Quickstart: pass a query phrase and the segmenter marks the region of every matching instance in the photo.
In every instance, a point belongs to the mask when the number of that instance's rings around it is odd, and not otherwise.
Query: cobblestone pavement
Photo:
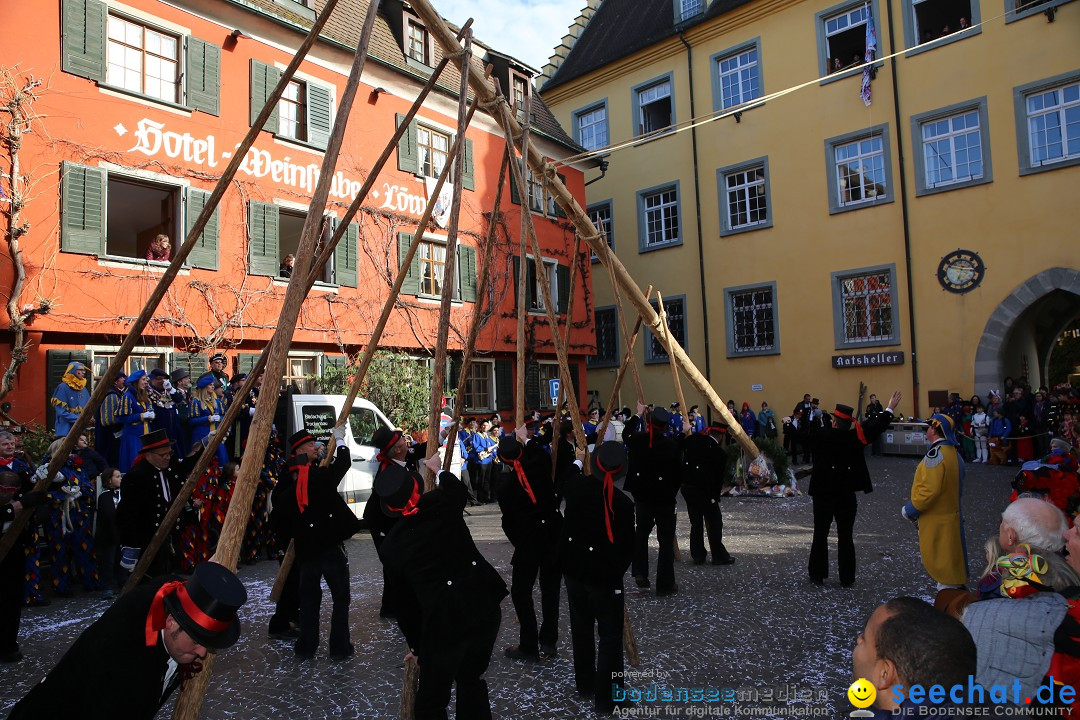
[[[902,594],[931,598],[934,590],[919,561],[916,529],[899,515],[918,459],[891,457],[869,459],[876,491],[859,499],[860,510],[855,529],[859,575],[854,588],[841,588],[836,577],[835,537],[830,548],[832,575],[823,588],[810,585],[805,571],[812,531],[810,498],[730,498],[723,501],[725,543],[738,562],[730,567],[692,566],[688,550],[689,525],[681,508],[678,532],[684,560],[676,566],[680,593],[664,599],[636,588],[628,576],[627,601],[642,660],[628,686],[646,692],[654,682],[660,687],[733,689],[735,700],[665,703],[642,700],[631,712],[638,717],[756,716],[773,718],[844,717],[851,709],[844,696],[850,680],[851,650],[867,616],[880,602]],[[323,643],[315,661],[297,662],[289,644],[267,639],[266,628],[272,609],[267,600],[277,566],[267,561],[239,570],[252,598],[241,613],[245,631],[238,645],[220,657],[202,712],[205,718],[397,718],[404,644],[396,625],[377,616],[382,577],[370,540],[365,534],[348,542],[352,574],[351,632],[358,654],[343,663],[331,663],[325,655],[330,601],[326,592],[323,604]],[[501,632],[487,677],[496,718],[572,718],[593,716],[590,705],[574,691],[564,593],[559,658],[531,664],[503,658],[502,648],[517,642],[517,626],[509,597],[504,602]],[[19,639],[27,659],[3,669],[0,710],[3,715],[53,664],[82,630],[103,611],[107,603],[92,594],[25,610]],[[981,543],[996,530],[1015,469],[970,465],[964,497],[970,568],[975,575],[982,569]],[[474,509],[468,521],[480,549],[509,581],[511,548],[500,530],[497,505]],[[117,677],[113,692],[123,692],[124,678]]]

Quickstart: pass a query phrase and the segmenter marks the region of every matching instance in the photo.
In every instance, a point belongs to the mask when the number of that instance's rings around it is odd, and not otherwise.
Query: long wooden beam
[[[323,159],[320,175],[315,187],[302,231],[295,264],[278,321],[278,330],[271,339],[265,372],[275,383],[273,390],[276,396],[276,379],[283,376],[287,356],[301,307],[307,295],[307,279],[313,260],[322,225],[322,216],[329,194],[333,172],[343,141],[353,102],[367,56],[367,50],[380,0],[373,0],[369,6],[349,77],[342,92],[334,125]],[[245,453],[249,460],[242,463],[215,554],[215,561],[230,569],[235,569],[250,514],[250,510],[272,429],[277,401],[257,403],[249,431]],[[213,655],[206,659],[202,672],[184,685],[172,716],[177,720],[195,720],[199,715],[203,699],[212,674]]]
[[[605,267],[613,268],[619,286],[641,315],[646,326],[659,337],[663,334],[658,315],[638,288],[626,269],[602,239],[585,212],[570,193],[554,171],[535,148],[530,147],[526,154],[530,168],[540,177],[541,182],[570,219]],[[675,342],[673,347],[680,369],[720,415],[743,450],[753,457],[758,457],[760,451],[728,410],[726,405],[679,344]],[[460,51],[460,45],[449,28],[428,0],[410,0],[410,4],[445,51],[451,54]],[[485,81],[483,75],[474,68],[470,71],[469,84],[485,109],[495,106],[497,96]],[[504,113],[512,137],[517,137],[521,127],[509,113]]]
[[[453,158],[453,184],[454,192],[447,229],[446,256],[443,271],[436,349],[434,360],[435,371],[432,381],[429,420],[429,430],[425,457],[430,457],[438,452],[440,445],[439,429],[443,394],[445,389],[447,349],[452,301],[456,284],[457,243],[463,185],[464,157],[464,143],[460,143],[457,154]],[[459,139],[464,137],[470,116],[467,103],[468,89],[467,77],[472,58],[472,34],[469,30],[465,35],[463,51],[460,55],[461,67],[461,80],[459,88],[457,122],[457,132]],[[435,473],[425,467],[425,477],[426,491],[435,488]]]
[[[293,59],[282,73],[281,78],[234,154],[182,244],[176,250],[175,254],[103,375],[98,379],[90,398],[73,425],[60,448],[51,458],[45,479],[35,483],[34,491],[44,491],[73,450],[78,438],[92,422],[97,411],[133,349],[140,341],[143,332],[201,235],[207,223],[216,209],[255,140],[258,136],[292,77],[316,40],[339,0],[328,0]],[[25,509],[16,518],[0,540],[0,561],[6,556],[32,515],[32,510]]]
[[[527,289],[528,268],[526,260],[527,254],[527,217],[531,211],[529,203],[528,176],[529,171],[527,163],[515,157],[508,139],[507,146],[507,153],[516,167],[520,162],[519,173],[511,173],[511,181],[517,189],[522,211],[519,238],[519,257],[517,282],[516,351],[515,420],[515,427],[521,427],[525,421],[525,401],[526,347],[525,336],[526,320],[530,309],[526,302],[530,294]],[[532,102],[532,87],[528,84],[523,109],[526,118],[530,117]],[[522,147],[529,147],[530,126],[527,121],[521,134]]]

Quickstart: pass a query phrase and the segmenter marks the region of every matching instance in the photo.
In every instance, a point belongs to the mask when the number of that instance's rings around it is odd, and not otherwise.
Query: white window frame
[[[610,142],[607,105],[605,101],[573,113],[573,135],[576,142],[587,150],[593,151],[607,146]],[[589,123],[583,123],[587,119],[591,119]],[[600,140],[596,139],[599,134]]]
[[[912,137],[917,138],[919,144],[914,156],[917,183],[916,196],[942,192],[989,183],[993,181],[989,121],[986,96],[971,101],[916,115],[911,118]],[[931,183],[927,160],[930,141],[937,142],[948,141],[950,158],[954,168],[957,154],[956,138],[970,135],[974,132],[978,132],[978,144],[981,160],[981,171],[976,175],[969,175]],[[923,129],[943,120],[950,120],[950,128],[945,132],[927,139]],[[960,130],[951,129],[952,120],[973,117],[976,122],[975,128],[965,127]]]
[[[473,359],[471,363],[465,389],[465,396],[462,400],[463,407],[465,412],[494,412],[497,405],[495,374],[495,360],[479,360]],[[471,386],[475,381],[472,376],[473,371],[480,367],[487,368],[487,391],[488,405],[479,405],[471,404],[465,401],[473,397]]]
[[[276,135],[291,140],[304,143],[308,142],[308,84],[305,80],[294,77],[288,84],[278,103],[278,131]],[[297,87],[297,100],[287,96],[293,87]],[[297,117],[292,117],[292,108],[296,109]]]
[[[681,219],[681,206],[679,188],[679,181],[642,190],[637,192],[639,225],[639,252],[645,252],[683,244],[682,235],[683,227]],[[652,213],[660,213],[659,217],[661,228],[665,237],[658,242],[650,242],[649,215]],[[673,237],[668,237],[671,229],[665,215],[665,209],[674,208],[675,233]],[[660,204],[650,207],[649,202],[655,198],[660,198]],[[668,193],[672,193],[672,199],[666,200],[660,197]]]
[[[717,170],[718,198],[720,213],[720,233],[722,237],[773,227],[773,220],[770,183],[769,158],[765,156]],[[732,193],[736,193],[736,201],[744,207],[747,222],[734,224],[731,209]],[[752,193],[760,202],[764,202],[764,217],[751,221],[750,203]],[[729,179],[746,174],[760,172],[761,177],[742,182],[732,188],[728,184]]]
[[[1080,70],[1014,88],[1014,101],[1016,114],[1018,155],[1021,176],[1080,164],[1080,146],[1073,153],[1069,153],[1068,144],[1070,140],[1068,114],[1071,110],[1076,115],[1080,115]],[[1062,154],[1058,157],[1041,160],[1035,157],[1034,135],[1032,128],[1034,118],[1057,115]],[[1045,106],[1033,112],[1029,104],[1032,99],[1053,92],[1059,93],[1056,106],[1048,111]],[[1072,140],[1080,145],[1080,126],[1074,122]],[[1065,98],[1067,93],[1072,99]]]
[[[662,135],[669,131],[676,123],[676,113],[674,91],[674,73],[668,73],[635,86],[631,89],[632,99],[632,105],[634,112],[633,123],[634,137]],[[669,109],[669,121],[666,126],[654,128],[646,128],[646,110],[650,105],[668,99]]]
[[[541,260],[548,277],[550,296],[558,307],[559,296],[558,273],[557,269],[558,261],[553,258],[541,256]],[[542,279],[537,273],[535,281],[533,304],[529,309],[530,314],[546,314],[546,308],[541,290],[542,286]],[[526,257],[530,267],[535,268],[535,256],[529,253]],[[528,270],[525,277],[528,278]]]
[[[761,54],[759,44],[755,43],[721,55],[714,59],[714,68],[717,77],[716,87],[715,110],[726,110],[748,103],[762,96],[760,65]],[[739,88],[737,96],[730,103],[725,95],[725,81],[732,78]],[[725,65],[733,64],[725,69]]]
[[[116,11],[108,7],[106,19],[105,42],[105,86],[147,98],[156,102],[161,102],[176,106],[181,104],[185,95],[184,77],[185,69],[185,34],[162,28],[147,20]],[[110,68],[119,63],[110,62],[111,49],[115,42],[125,48],[131,47],[125,42],[115,41],[111,38],[109,30],[110,21],[114,18],[118,21],[141,27],[143,35],[143,46],[138,50],[141,52],[140,89],[128,88],[122,81],[118,83]],[[147,77],[146,60],[149,52],[146,48],[146,31],[171,38],[176,44],[175,75],[173,82],[175,93],[172,98],[165,98],[146,92],[146,81]],[[158,57],[166,57],[156,53]]]

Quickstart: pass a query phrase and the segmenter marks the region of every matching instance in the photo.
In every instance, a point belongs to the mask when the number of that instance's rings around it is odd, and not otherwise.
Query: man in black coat
[[[648,540],[655,525],[659,547],[656,577],[656,592],[659,597],[679,592],[674,574],[675,531],[676,527],[676,499],[679,488],[681,463],[679,441],[665,436],[670,419],[668,411],[663,408],[656,408],[645,418],[645,406],[638,402],[639,414],[642,418],[642,430],[627,438],[624,430],[629,459],[626,488],[634,498],[637,527],[632,571],[638,588],[650,587],[649,574]],[[683,421],[683,433],[688,432],[689,426]]]
[[[405,474],[412,476],[418,487],[423,487],[423,481],[416,469],[416,460],[423,448],[420,444],[410,445],[408,436],[400,430],[393,430],[386,426],[380,426],[373,435],[371,444],[380,449],[376,459],[381,465],[376,475],[371,495],[366,503],[363,518],[367,523],[377,553],[382,563],[381,545],[399,518],[384,513],[381,507],[381,499],[375,487],[391,484],[396,487],[405,481],[399,476]],[[395,587],[384,566],[383,571],[383,588],[379,617],[390,618],[396,617]],[[379,477],[385,475],[380,483]]]
[[[502,529],[514,547],[512,559],[511,597],[520,625],[519,643],[505,649],[505,655],[513,659],[534,659],[557,656],[558,624],[561,577],[556,561],[555,550],[562,519],[558,509],[559,502],[552,477],[551,457],[537,440],[527,441],[527,429],[523,426],[516,430],[514,436],[505,436],[499,442],[498,457],[507,467],[497,491],[497,497],[502,513]],[[539,576],[543,622],[538,629],[532,591]]]
[[[828,535],[834,519],[837,525],[839,578],[845,588],[854,584],[856,567],[853,528],[857,511],[856,492],[872,492],[872,486],[865,460],[865,447],[887,428],[893,417],[893,412],[902,397],[897,390],[892,396],[886,409],[862,427],[854,420],[852,407],[838,404],[831,420],[831,427],[815,431],[810,435],[814,450],[814,463],[808,493],[813,499],[814,532],[808,567],[810,579],[815,585],[822,585],[828,574]]]
[[[302,660],[313,659],[319,643],[319,613],[322,596],[320,582],[324,577],[333,599],[328,655],[332,661],[344,660],[355,653],[350,639],[348,621],[350,594],[348,556],[343,542],[360,530],[360,522],[336,489],[351,467],[351,456],[345,441],[346,424],[333,429],[338,447],[333,461],[327,468],[308,461],[316,455],[315,438],[308,430],[301,430],[289,437],[289,447],[292,454],[279,496],[281,505],[274,510],[283,516],[275,522],[291,525],[297,561],[299,565],[300,635],[294,647],[295,655]]]
[[[722,426],[711,426],[703,432],[688,435],[683,442],[681,482],[681,492],[685,501],[690,524],[690,552],[694,563],[701,566],[706,560],[706,549],[704,539],[707,532],[713,565],[730,565],[736,561],[728,552],[722,541],[723,523],[719,505],[725,472],[726,456],[720,443]]]
[[[221,650],[232,646],[241,634],[236,612],[247,600],[247,592],[237,577],[223,566],[210,562],[199,565],[187,583],[165,577],[143,584],[121,597],[96,620],[75,641],[49,674],[13,707],[8,720],[39,720],[43,718],[83,718],[87,720],[151,720],[183,681],[200,671],[208,649]]]
[[[505,582],[476,548],[463,516],[469,493],[460,479],[450,472],[441,472],[438,487],[424,494],[412,474],[381,475],[376,487],[384,512],[400,518],[381,546],[384,566],[398,589],[398,623],[419,666],[419,684],[415,702],[415,720],[445,720],[452,687],[456,684],[456,717],[471,720],[487,720],[492,718],[487,686],[483,676],[487,669],[500,624],[500,602],[507,594]],[[433,472],[439,472],[441,459],[437,453],[423,464]]]
[[[154,430],[142,437],[142,448],[138,459],[122,480],[120,496],[121,500],[116,509],[116,520],[121,548],[121,566],[129,571],[133,569],[143,549],[148,545],[164,519],[176,495],[198,460],[201,443],[195,443],[187,459],[181,460],[175,456],[172,441],[163,430]],[[177,553],[176,544],[181,526],[192,520],[192,510],[179,516],[167,541],[160,547],[147,572],[149,576],[165,574],[173,570]]]
[[[634,553],[634,503],[614,485],[615,479],[626,470],[626,452],[622,443],[611,441],[598,445],[592,456],[592,476],[582,474],[585,449],[579,449],[576,459],[567,472],[559,477],[559,484],[566,503],[562,535],[558,553],[559,566],[564,574],[570,611],[575,683],[578,692],[593,697],[596,711],[609,715],[616,705],[614,690],[621,686],[623,669],[624,594],[623,579]]]

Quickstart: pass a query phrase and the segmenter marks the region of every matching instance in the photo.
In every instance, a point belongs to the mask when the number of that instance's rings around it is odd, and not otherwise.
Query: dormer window
[[[422,69],[430,69],[435,64],[435,57],[433,37],[424,24],[418,17],[405,11],[402,15],[401,35],[402,47],[406,61],[410,65]]]
[[[412,19],[406,19],[407,30],[406,39],[406,53],[408,57],[425,65],[431,65],[428,50],[429,36],[428,32],[424,26],[418,22]]]
[[[703,0],[676,0],[676,8],[679,13],[676,22],[681,22],[703,13]]]
[[[525,109],[525,104],[528,93],[528,78],[512,70],[510,71],[511,81],[511,105],[513,110],[519,117],[523,116]]]

